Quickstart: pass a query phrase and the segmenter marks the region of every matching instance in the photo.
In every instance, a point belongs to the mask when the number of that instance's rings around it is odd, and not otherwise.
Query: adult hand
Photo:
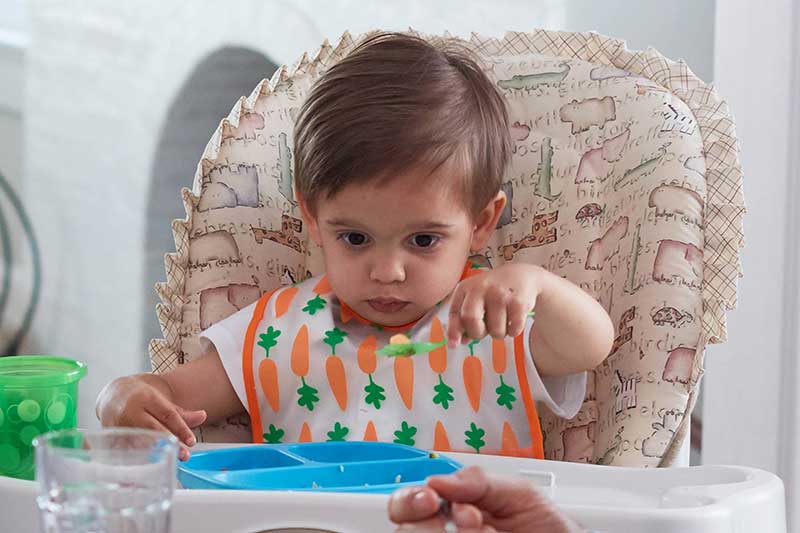
[[[426,486],[403,489],[394,493],[389,502],[389,515],[391,520],[399,526],[397,531],[414,532],[455,531],[439,513],[440,498],[452,503],[450,519],[459,532],[474,532],[487,533],[499,531],[514,533],[578,533],[584,531],[557,509],[551,501],[536,491],[531,483],[521,478],[502,477],[487,475],[480,467],[470,467],[451,475],[430,477]]]

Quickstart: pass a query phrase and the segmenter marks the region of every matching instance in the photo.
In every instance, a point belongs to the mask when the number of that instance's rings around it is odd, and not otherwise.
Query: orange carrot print
[[[260,339],[257,344],[265,349],[265,357],[259,364],[258,370],[259,380],[264,394],[269,404],[275,413],[279,411],[279,392],[277,367],[275,361],[269,358],[269,354],[270,348],[274,347],[277,343],[277,339],[280,335],[281,331],[269,326],[266,333],[258,335]]]
[[[275,317],[278,318],[285,314],[288,310],[294,297],[298,291],[298,287],[287,287],[278,294],[276,298],[275,309]]]
[[[505,339],[492,339],[492,359],[494,372],[498,374],[503,374],[506,369],[506,354]]]
[[[318,390],[305,382],[305,376],[307,375],[309,367],[309,351],[308,328],[305,324],[300,327],[294,339],[290,358],[292,371],[301,379],[301,386],[296,390],[299,396],[297,403],[302,407],[306,407],[309,411],[313,411],[315,404],[319,401]]]
[[[335,327],[333,330],[329,330],[324,333],[326,338],[322,341],[331,347],[331,353],[326,359],[326,373],[331,390],[341,410],[345,412],[347,405],[347,383],[344,365],[341,358],[336,355],[336,345],[342,343],[347,333]]]
[[[480,405],[482,382],[482,365],[480,359],[474,355],[474,345],[478,343],[477,339],[468,344],[470,355],[465,358],[462,365],[463,381],[464,386],[467,396],[472,407],[476,413],[479,409]]]
[[[376,337],[374,335],[370,335],[361,342],[358,349],[358,361],[359,367],[363,373],[368,374],[374,373],[376,368],[376,354],[375,354],[377,343]]]
[[[502,451],[504,455],[513,455],[519,453],[519,445],[515,433],[510,425],[507,421],[503,423],[502,436]]]
[[[299,437],[298,442],[312,442],[312,437],[311,433],[310,428],[306,422],[304,422]]]
[[[309,344],[308,327],[304,324],[299,329],[295,337],[291,354],[291,367],[293,372],[299,377],[304,377],[307,375],[309,366]]]
[[[403,402],[408,410],[412,410],[413,400],[414,372],[413,357],[396,357],[394,360],[394,376],[398,392]]]
[[[323,276],[315,286],[312,291],[318,295],[323,295],[331,292],[331,288],[327,276]]]
[[[437,421],[435,427],[434,434],[434,438],[433,449],[439,451],[451,451],[451,449],[448,436],[444,427],[441,421]]]
[[[273,411],[277,413],[279,409],[279,393],[277,372],[277,368],[273,359],[265,359],[260,362],[258,370],[261,386],[267,400]]]
[[[429,352],[428,357],[430,367],[434,373],[441,374],[446,371],[447,363],[447,349],[445,344]],[[444,330],[438,317],[434,316],[432,320],[429,338],[430,343],[437,343],[444,340]]]
[[[375,442],[378,440],[375,426],[373,422],[369,421],[365,430],[363,438],[364,441],[368,441]]]

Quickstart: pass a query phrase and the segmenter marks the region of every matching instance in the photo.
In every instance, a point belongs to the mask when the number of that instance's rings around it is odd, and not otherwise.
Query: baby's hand
[[[188,411],[175,404],[161,391],[155,385],[148,383],[141,375],[120,378],[109,383],[100,394],[97,404],[97,415],[103,427],[137,427],[172,433],[181,441],[179,455],[181,461],[189,458],[188,447],[194,445],[196,440],[191,429],[202,424],[206,418],[206,411]],[[148,375],[146,379],[158,379],[157,376]]]
[[[451,303],[448,326],[448,346],[454,347],[471,339],[479,340],[488,335],[498,339],[508,336],[516,336],[522,333],[527,315],[532,310],[541,291],[542,276],[540,267],[526,264],[506,264],[483,274],[462,281],[456,288]]]

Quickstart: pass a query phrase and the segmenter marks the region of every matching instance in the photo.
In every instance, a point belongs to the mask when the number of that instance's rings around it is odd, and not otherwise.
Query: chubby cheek
[[[341,298],[346,298],[352,295],[352,291],[365,281],[363,278],[365,270],[359,262],[351,257],[347,257],[338,249],[335,242],[330,245],[323,247],[323,255],[325,271],[333,292]]]
[[[447,297],[453,290],[458,283],[460,279],[464,263],[460,260],[441,263],[437,268],[426,268],[416,276],[415,292],[419,303],[427,307],[432,307]]]

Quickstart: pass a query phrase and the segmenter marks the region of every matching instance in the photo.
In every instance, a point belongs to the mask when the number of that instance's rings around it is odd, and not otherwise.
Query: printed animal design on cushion
[[[515,121],[510,128],[511,137],[513,141],[524,141],[530,136],[531,127],[518,121]],[[515,154],[515,148],[514,151]]]
[[[575,218],[577,221],[581,221],[593,219],[599,216],[603,213],[603,209],[599,204],[595,203],[590,203],[581,207],[576,214]]]
[[[703,251],[693,244],[668,239],[660,241],[653,268],[653,279],[657,281],[668,282],[678,279],[689,285],[695,285],[700,283],[702,279]]]
[[[642,454],[647,457],[661,457],[672,439],[676,430],[684,414],[675,410],[669,410],[664,414],[661,422],[654,422],[651,427],[655,430],[650,437],[645,438],[642,444]]]
[[[563,455],[562,461],[586,463],[591,463],[594,455],[595,437],[595,422],[590,422],[589,424],[568,428],[562,433]]]
[[[255,165],[241,164],[225,164],[213,166],[205,164],[203,168],[203,182],[202,186],[204,190],[198,205],[198,211],[202,212],[225,208],[233,208],[238,206],[253,207],[259,207],[258,185],[259,187],[258,172]]]
[[[205,289],[200,294],[200,329],[205,329],[222,319],[258,300],[261,294],[260,288],[256,285],[242,284],[232,284],[227,286]]]
[[[605,262],[611,257],[619,252],[620,241],[628,234],[628,216],[623,216],[617,219],[601,238],[592,241],[590,245],[585,264],[585,269],[590,270],[602,270]]]
[[[641,224],[637,224],[632,240],[631,251],[630,249],[629,260],[628,273],[623,291],[628,294],[634,294],[638,289],[640,285],[636,282],[637,271],[639,259],[642,251],[642,247],[640,235],[641,233]]]
[[[261,245],[265,239],[288,247],[293,249],[300,253],[305,253],[306,249],[305,245],[298,236],[302,231],[302,220],[285,214],[282,217],[282,226],[280,231],[268,230],[260,228],[252,228],[252,232],[256,242]]]
[[[553,149],[551,143],[551,138],[548,137],[543,140],[540,155],[540,162],[535,173],[539,176],[534,189],[534,194],[550,201],[558,199],[562,193],[554,194],[551,193],[552,170],[552,161]]]
[[[687,158],[684,162],[684,168],[691,171],[699,176],[699,177],[704,178],[706,173],[706,167],[705,158],[698,156],[693,156]]]
[[[687,312],[682,312],[671,306],[665,306],[655,311],[651,316],[653,323],[658,326],[668,325],[674,328],[679,328],[686,324],[693,322],[693,316]]]
[[[258,113],[251,112],[245,113],[239,118],[239,123],[238,127],[234,128],[227,122],[223,123],[222,128],[222,142],[230,139],[243,140],[255,140],[257,136],[257,130],[263,130],[265,127],[264,117]]]
[[[231,233],[223,230],[217,230],[189,239],[189,264],[196,267],[206,267],[214,261],[218,267],[225,263],[241,263],[241,255],[238,246]]]
[[[575,180],[575,184],[594,182],[595,180],[604,181],[609,177],[612,172],[613,168],[609,163],[619,161],[630,138],[630,128],[626,128],[622,133],[604,141],[600,147],[587,151],[582,157],[579,164]]]
[[[611,79],[629,77],[633,74],[629,71],[613,67],[601,66],[591,68],[590,75],[590,79],[597,81],[603,81]]]
[[[616,178],[613,185],[615,190],[619,190],[636,183],[641,179],[651,174],[656,170],[666,154],[667,145],[660,147],[657,153],[648,159],[643,159],[640,164],[626,171],[623,175]]]
[[[612,97],[607,96],[601,99],[595,98],[590,98],[580,101],[574,100],[570,103],[565,105],[560,108],[559,113],[560,119],[564,122],[572,124],[571,132],[573,135],[584,131],[588,131],[593,125],[602,129],[606,122],[616,120],[616,105]]]
[[[278,190],[283,197],[293,205],[297,205],[294,199],[293,190],[292,152],[288,145],[288,138],[286,133],[283,132],[278,135],[278,160],[276,164],[276,170],[278,174],[277,180],[278,184]]]
[[[513,259],[515,253],[522,249],[542,246],[546,244],[550,244],[557,241],[557,229],[552,225],[557,221],[559,211],[550,213],[535,215],[532,227],[532,233],[515,243],[501,247],[501,254],[506,261]]]
[[[636,307],[634,306],[625,311],[620,318],[617,330],[617,336],[614,340],[610,354],[611,355],[615,354],[623,345],[631,340],[633,336],[633,326],[627,325],[636,318]]]
[[[681,215],[684,221],[700,225],[702,222],[704,202],[701,196],[696,192],[687,188],[676,185],[669,185],[665,184],[657,187],[650,194],[648,202],[648,206],[656,209],[656,217],[667,217]]]
[[[595,464],[604,465],[609,465],[613,462],[614,458],[619,452],[623,442],[622,433],[624,430],[624,426],[620,426],[618,430],[605,452],[600,455]]]
[[[504,89],[530,91],[534,90],[544,85],[555,87],[559,85],[566,78],[570,71],[570,67],[565,61],[559,70],[525,75],[515,75],[510,79],[497,81],[497,85]]]
[[[662,380],[673,383],[680,383],[687,385],[691,378],[692,367],[697,349],[681,346],[670,351],[663,371]]]

